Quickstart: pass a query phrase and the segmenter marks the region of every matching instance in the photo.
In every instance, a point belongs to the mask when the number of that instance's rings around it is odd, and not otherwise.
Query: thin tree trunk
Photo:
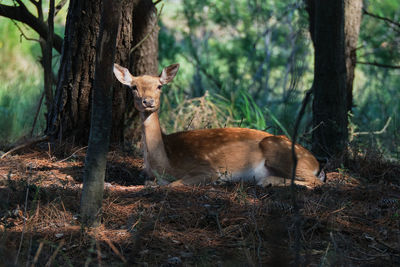
[[[44,49],[42,49],[43,58],[44,76],[44,85],[45,99],[46,99],[45,103],[47,108],[48,113],[51,109],[53,101],[53,84],[52,77],[53,79],[52,64],[52,54],[53,44],[54,22],[54,11],[55,7],[54,4],[54,0],[50,0],[49,5],[48,25],[49,33],[46,40],[44,44]]]
[[[104,187],[104,181],[106,165],[106,160],[109,144],[109,137],[111,129],[113,88],[112,87],[113,81],[112,70],[115,58],[116,41],[121,13],[120,10],[121,1],[103,0],[103,4],[99,36],[96,47],[97,52],[96,56],[95,75],[93,92],[91,126],[87,155],[85,165],[84,182],[81,201],[81,219],[83,224],[87,226],[97,226],[100,222],[101,209]]]
[[[353,103],[353,89],[354,73],[357,59],[356,55],[356,51],[360,28],[362,16],[362,8],[363,4],[362,0],[345,0],[345,15],[344,19],[345,25],[344,24],[345,40],[345,50],[346,66],[347,76],[346,80],[347,96],[347,111],[352,111]]]
[[[158,26],[156,9],[152,0],[136,0],[136,5],[133,14],[133,43],[132,48],[136,48],[132,52],[131,70],[133,75],[136,76],[147,74],[154,75],[158,74],[158,36],[159,28]]]
[[[152,0],[135,0],[135,5],[132,16],[133,18],[133,37],[130,57],[131,59],[129,69],[134,76],[138,76],[146,74],[157,75],[158,73],[158,38],[159,28],[157,18],[157,11]],[[132,142],[140,140],[141,135],[139,115],[133,105],[133,98],[130,91],[127,96],[125,122],[125,140]]]
[[[114,80],[113,88],[114,88],[113,102],[112,125],[111,140],[118,142],[122,142],[125,138],[124,133],[126,116],[126,112],[133,111],[134,109],[133,105],[130,105],[131,99],[131,93],[126,86],[124,86],[115,79]],[[117,46],[115,58],[115,62],[122,66],[127,66],[131,65],[130,52],[133,42],[133,21],[132,14],[135,7],[135,1],[129,0],[125,0],[121,12],[122,12],[118,38],[117,39]]]

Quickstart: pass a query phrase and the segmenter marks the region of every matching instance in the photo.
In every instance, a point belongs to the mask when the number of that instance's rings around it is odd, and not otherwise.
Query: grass
[[[243,90],[239,90],[235,92],[231,92],[230,99],[218,94],[206,92],[202,97],[186,98],[175,93],[167,95],[162,99],[161,120],[164,129],[168,132],[205,128],[242,127],[265,130],[274,126],[276,133],[284,133],[289,135],[286,129],[273,113],[270,109],[265,108],[265,112],[257,105],[251,95],[247,92]],[[270,118],[269,125],[267,125],[266,118]]]

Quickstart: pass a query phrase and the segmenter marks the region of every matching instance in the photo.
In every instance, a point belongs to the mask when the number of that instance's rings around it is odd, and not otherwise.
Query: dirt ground
[[[176,188],[144,185],[143,161],[121,151],[111,151],[108,156],[102,225],[97,229],[81,229],[78,219],[85,149],[77,149],[62,157],[50,152],[44,147],[37,146],[19,152],[0,160],[0,266],[133,266],[292,266],[295,257],[296,221],[300,226],[300,258],[302,266],[400,266],[400,166],[362,157],[350,163],[352,168],[327,172],[327,184],[314,189],[297,187],[297,202],[300,209],[300,216],[296,217],[292,202],[290,187],[277,187],[261,188],[248,184],[212,185],[196,187],[185,186]]]

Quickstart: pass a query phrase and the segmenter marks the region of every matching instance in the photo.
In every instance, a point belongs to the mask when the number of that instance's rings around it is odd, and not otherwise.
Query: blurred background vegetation
[[[160,68],[176,62],[181,64],[180,71],[175,80],[164,92],[161,119],[164,129],[168,132],[193,128],[235,126],[248,127],[265,130],[275,134],[290,134],[305,91],[311,87],[313,78],[313,49],[308,30],[308,18],[302,0],[203,0],[163,0],[158,6],[164,4],[160,18],[159,51]],[[43,72],[39,62],[40,48],[39,43],[21,38],[21,30],[30,38],[38,38],[33,31],[8,19],[0,17],[0,125],[0,142],[4,144],[14,142],[30,133],[39,101],[43,91]],[[352,141],[361,146],[378,148],[387,158],[399,160],[400,142],[400,69],[384,68],[366,64],[357,64],[354,88],[354,106],[350,126],[354,132],[380,131],[390,117],[391,121],[385,132],[378,134],[355,135]],[[364,14],[357,52],[359,62],[375,62],[388,65],[400,65],[400,27]],[[364,10],[400,22],[400,1],[396,0],[364,1]],[[311,104],[302,123],[303,143],[310,139],[311,123]],[[66,12],[66,6],[56,18],[56,32],[63,36]],[[40,135],[45,127],[44,104],[33,134]],[[59,55],[54,51],[54,73],[58,70]]]
[[[21,23],[0,16],[0,62],[3,62],[0,66],[0,144],[4,144],[11,143],[30,134],[38,107],[39,101],[43,92],[43,69],[39,61],[41,60],[41,49],[38,41],[39,35],[28,27]],[[33,130],[33,135],[41,135],[44,130],[46,120],[45,117],[46,109],[44,103],[42,103],[36,126]],[[64,35],[65,22],[67,11],[65,6],[60,12],[59,16],[55,20],[55,25],[54,29],[56,33],[62,36]],[[53,68],[55,73],[57,73],[60,56],[54,49]],[[3,4],[12,5],[13,1],[8,0],[6,1],[0,1]],[[26,3],[30,11],[34,10],[33,6]],[[45,1],[46,5],[48,8],[48,1]],[[48,13],[48,9],[43,11]]]

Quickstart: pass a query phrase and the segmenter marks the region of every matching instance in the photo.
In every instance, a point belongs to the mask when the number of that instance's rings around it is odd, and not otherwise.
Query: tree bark
[[[132,44],[130,54],[130,65],[119,64],[123,66],[128,66],[129,70],[134,76],[138,76],[146,74],[157,75],[158,73],[158,38],[159,28],[157,18],[157,10],[152,0],[135,0],[135,6],[133,10],[133,23],[133,33]],[[133,97],[130,91],[126,97],[125,119],[125,140],[131,142],[134,140],[140,140],[141,133],[138,113],[133,105]],[[120,87],[123,84],[119,84]]]
[[[132,48],[135,48],[132,52],[131,70],[133,75],[136,76],[147,74],[152,75],[158,75],[158,34],[159,30],[156,10],[152,0],[136,0],[137,4],[133,13],[133,31],[134,31]]]
[[[363,4],[362,0],[345,0],[344,22],[345,42],[345,51],[346,67],[347,75],[346,79],[347,97],[347,111],[350,112],[352,111],[353,103],[353,87],[354,75],[356,64],[357,59],[356,54],[357,45],[359,34],[362,16],[362,8]]]
[[[330,157],[335,156],[345,151],[348,138],[347,121],[347,100],[346,77],[345,42],[344,19],[344,0],[328,0],[324,1],[307,1],[307,10],[310,16],[310,32],[313,40],[315,51],[314,77],[313,90],[314,95],[313,108],[313,124],[315,128],[313,132],[313,152],[319,157]]]
[[[126,112],[134,110],[134,107],[129,104],[131,97],[131,93],[128,88],[114,79],[113,87],[114,87],[113,103],[112,124],[111,140],[115,142],[122,142],[124,139],[124,133],[126,116]],[[123,5],[119,33],[117,40],[117,46],[115,62],[123,66],[128,66],[131,64],[130,51],[132,47],[133,31],[133,21],[132,14],[136,4],[136,1],[126,0]]]
[[[95,45],[99,30],[100,12],[99,8],[100,0],[86,1],[71,0],[68,13],[58,81],[52,109],[48,116],[46,134],[55,139],[70,140],[78,144],[84,144],[88,141],[90,120],[90,105],[91,89],[94,77]],[[135,75],[156,73],[158,66],[157,58],[158,54],[158,27],[156,23],[155,8],[151,0],[124,0],[123,5],[121,23],[117,42],[116,61],[119,65],[128,66],[138,71],[132,71]],[[133,114],[132,96],[129,91],[118,83],[114,83],[111,142],[122,142],[124,138],[124,130],[127,126],[127,114]],[[155,29],[143,43],[131,53],[132,47],[148,34],[149,29]]]
[[[87,1],[71,0],[69,5],[60,67],[58,80],[53,107],[47,118],[47,125],[46,134],[50,136],[54,139],[58,138],[63,139],[70,137],[79,143],[86,144],[89,133],[89,122],[91,86],[93,82],[95,57],[96,41],[98,35],[100,16],[100,0]]]
[[[46,99],[45,103],[47,108],[48,113],[51,109],[53,101],[53,84],[52,55],[53,46],[54,24],[54,17],[55,7],[54,0],[49,0],[49,13],[47,21],[48,21],[48,25],[49,33],[47,39],[42,47],[42,56],[44,75],[44,85],[45,99]]]
[[[97,226],[100,222],[100,218],[104,187],[104,181],[106,165],[106,160],[109,144],[109,137],[111,129],[113,88],[112,90],[113,78],[112,72],[114,61],[117,35],[121,12],[120,11],[120,1],[107,0],[103,0],[103,4],[99,36],[96,47],[97,52],[96,54],[95,75],[93,91],[91,125],[88,148],[85,165],[84,181],[81,202],[81,217],[82,223],[86,226]]]

